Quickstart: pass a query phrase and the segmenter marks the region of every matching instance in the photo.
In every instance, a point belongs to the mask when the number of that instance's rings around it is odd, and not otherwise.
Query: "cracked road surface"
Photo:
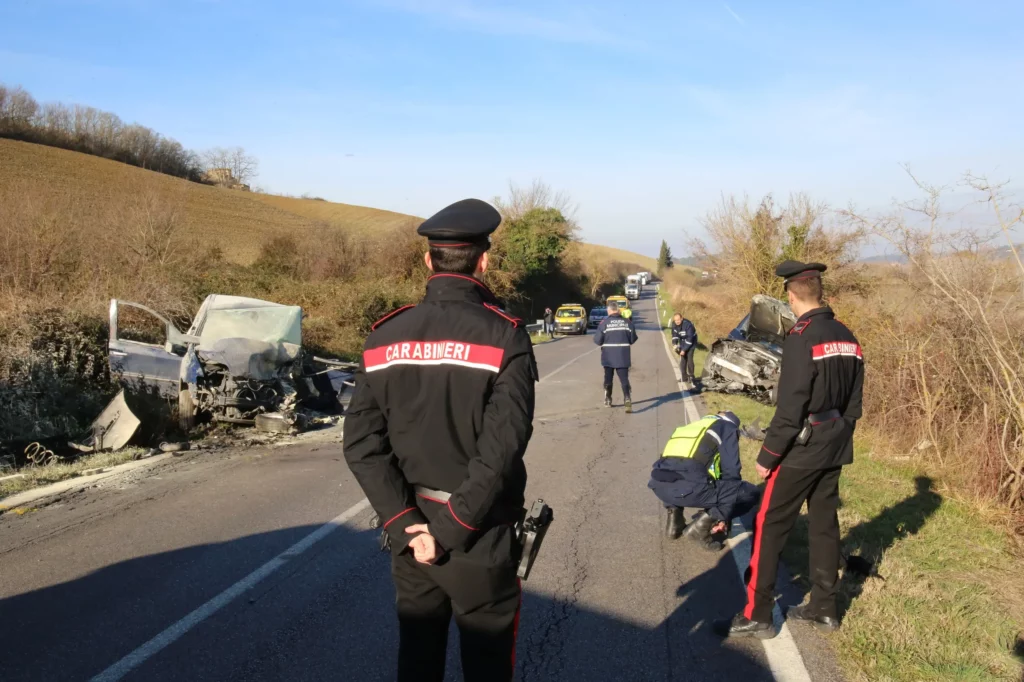
[[[78,680],[392,680],[397,632],[387,558],[379,553],[362,495],[342,460],[340,443],[321,442],[283,447],[191,454],[133,477],[118,477],[25,514],[0,516],[0,626],[4,630],[0,675],[3,682]],[[734,560],[727,552],[711,554],[662,538],[662,510],[646,486],[650,467],[673,428],[685,422],[681,397],[659,330],[650,292],[635,306],[640,338],[633,355],[634,415],[625,415],[617,385],[615,410],[602,407],[600,363],[591,336],[563,338],[536,347],[540,373],[535,434],[528,452],[528,501],[542,496],[557,514],[525,592],[519,640],[517,679],[527,682],[547,680],[773,680],[760,641],[722,641],[710,631],[711,620],[729,617],[743,606],[743,591]],[[838,679],[827,648],[815,635],[793,631],[813,680]],[[448,679],[461,679],[452,631]]]

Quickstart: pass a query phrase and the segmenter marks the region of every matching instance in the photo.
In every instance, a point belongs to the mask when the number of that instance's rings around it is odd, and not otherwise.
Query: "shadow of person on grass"
[[[879,575],[879,566],[886,552],[902,539],[917,534],[943,503],[943,497],[933,490],[934,481],[929,477],[921,475],[915,478],[916,493],[899,502],[885,508],[876,516],[849,529],[841,540],[842,555],[839,567],[845,567],[840,585],[838,606],[841,619],[851,605],[862,593],[865,581],[870,577],[884,580],[884,567]],[[808,517],[802,514],[793,530],[794,537],[788,551],[790,568],[794,571],[794,579],[801,587],[802,596],[806,596],[809,585],[807,574],[807,563]]]

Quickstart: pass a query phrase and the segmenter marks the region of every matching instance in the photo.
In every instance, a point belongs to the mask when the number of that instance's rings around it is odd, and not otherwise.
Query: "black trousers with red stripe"
[[[512,528],[505,526],[487,531],[468,553],[451,552],[434,565],[429,566],[418,563],[408,552],[392,558],[392,575],[395,585],[400,635],[398,673],[398,682],[441,682],[444,678],[449,625],[453,615],[459,629],[463,679],[468,682],[485,681],[505,682],[513,679],[521,590],[515,571]]]
[[[743,613],[748,619],[771,623],[778,563],[789,534],[805,501],[808,505],[810,577],[812,585],[809,608],[817,615],[836,617],[836,593],[838,582],[840,539],[837,512],[839,504],[838,484],[842,468],[838,467],[823,470],[801,469],[782,465],[774,470],[768,479],[759,510],[756,516],[751,561],[747,579],[747,604]]]

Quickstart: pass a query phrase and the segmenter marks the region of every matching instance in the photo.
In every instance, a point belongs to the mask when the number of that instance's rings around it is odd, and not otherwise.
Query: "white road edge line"
[[[91,682],[115,682],[158,653],[286,564],[289,560],[294,559],[367,508],[370,502],[365,498],[341,514],[323,525],[286,550],[199,607],[91,679]]]
[[[773,639],[761,640],[771,673],[777,682],[811,682],[811,678],[797,646],[777,604],[775,604],[772,613],[774,623],[778,630],[778,635]],[[744,585],[744,573],[750,561],[752,534],[739,519],[735,519],[727,545],[735,561],[740,581]],[[683,386],[679,369],[671,351],[671,347],[665,334],[660,331],[669,361],[683,397],[684,409],[688,422],[699,419],[700,415],[692,396]],[[661,307],[661,301],[658,297],[656,306]],[[659,313],[659,328],[661,325],[661,317]]]

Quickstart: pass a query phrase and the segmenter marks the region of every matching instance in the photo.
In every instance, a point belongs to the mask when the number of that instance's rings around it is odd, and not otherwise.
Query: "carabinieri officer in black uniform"
[[[470,681],[508,681],[513,677],[520,597],[516,568],[519,552],[512,529],[523,509],[526,474],[523,458],[532,430],[537,370],[530,338],[522,323],[502,310],[494,296],[479,279],[488,266],[489,236],[502,220],[496,210],[484,202],[470,198],[447,207],[424,222],[417,231],[430,241],[425,262],[432,272],[422,304],[396,310],[375,324],[367,340],[353,395],[344,423],[344,457],[390,536],[400,635],[398,681],[441,682],[444,674],[449,623],[453,614],[460,631],[463,677]]]
[[[833,630],[839,627],[836,606],[840,545],[837,511],[839,504],[838,483],[843,466],[852,463],[854,429],[862,414],[863,354],[857,339],[822,301],[821,274],[827,267],[819,263],[806,264],[787,260],[778,266],[775,273],[784,279],[790,307],[799,318],[786,337],[777,397],[777,408],[756,461],[758,473],[767,481],[759,512],[756,516],[751,561],[747,579],[747,603],[743,612],[735,616],[728,628],[729,636],[775,637],[772,621],[777,567],[786,539],[805,500],[808,504],[811,594],[809,604],[789,609],[787,619],[808,621],[822,629]]]

